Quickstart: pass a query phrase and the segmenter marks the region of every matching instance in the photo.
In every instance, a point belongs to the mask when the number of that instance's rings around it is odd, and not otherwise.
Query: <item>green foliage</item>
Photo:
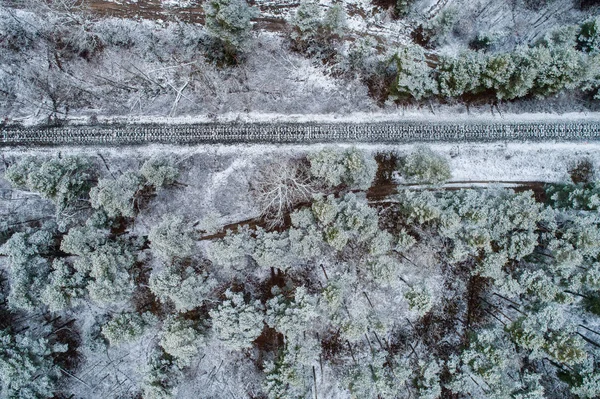
[[[46,338],[39,338],[27,331],[17,334],[13,334],[6,330],[0,330],[0,396],[9,399],[36,399],[53,397],[57,391],[57,381],[61,374],[58,366],[54,364],[53,358],[54,354],[66,351],[66,346],[60,345],[51,345]]]
[[[153,271],[150,277],[149,284],[150,289],[155,296],[163,303],[171,300],[178,311],[188,311],[200,306],[207,300],[217,284],[216,280],[210,277],[208,273],[204,270],[199,270],[181,263],[176,263],[170,265],[166,265],[164,269],[160,271]]]
[[[97,303],[106,304],[117,303],[125,301],[129,299],[134,289],[133,281],[129,273],[135,262],[135,258],[130,248],[126,245],[120,242],[109,242],[94,249],[94,251],[84,256],[79,257],[74,261],[73,266],[77,272],[87,276],[87,288],[90,298]]]
[[[264,368],[266,377],[263,388],[269,399],[303,399],[310,390],[306,382],[309,376],[308,368],[297,362],[296,354],[293,349],[284,349],[275,360],[266,362]]]
[[[210,56],[216,58],[214,53],[222,53],[225,61],[230,64],[235,64],[239,62],[239,55],[250,38],[252,26],[251,19],[258,16],[258,10],[248,5],[245,0],[211,0],[202,4],[206,19],[205,26],[212,38],[216,48],[210,49]]]
[[[177,384],[182,375],[176,363],[174,363],[170,357],[160,350],[157,349],[151,354],[145,367],[141,387],[145,399],[172,399],[176,397],[177,393]]]
[[[448,160],[444,157],[434,152],[429,148],[421,146],[407,156],[399,160],[398,167],[399,172],[408,182],[424,184],[439,184],[443,183],[451,178],[451,172]]]
[[[395,93],[399,99],[407,99],[412,98],[419,100],[431,97],[438,94],[438,86],[433,74],[433,69],[428,66],[424,50],[421,46],[411,45],[404,48],[394,54],[392,60],[395,64],[398,72],[394,89]]]
[[[408,301],[409,307],[412,311],[416,312],[419,316],[423,316],[428,313],[431,309],[433,305],[432,297],[428,291],[423,287],[412,286],[404,295],[405,299]]]
[[[442,96],[449,97],[458,97],[467,93],[476,94],[482,90],[482,76],[486,69],[486,58],[483,53],[471,51],[461,52],[457,57],[449,56],[441,57],[439,65],[437,69],[438,73],[439,92]]]
[[[85,297],[85,275],[75,271],[71,265],[60,259],[55,259],[48,277],[48,283],[41,293],[41,301],[46,304],[51,312],[55,312],[64,310],[73,306],[81,299]]]
[[[341,199],[337,199],[333,196],[316,198],[310,210],[300,210],[291,215],[293,228],[290,230],[291,248],[294,253],[302,258],[310,258],[318,256],[322,251],[324,242],[336,251],[342,251],[350,241],[365,242],[375,238],[378,232],[378,220],[376,211],[368,206],[365,200],[353,194],[348,194]]]
[[[308,294],[305,287],[299,287],[295,289],[293,301],[286,299],[283,294],[277,291],[274,292],[275,296],[267,302],[267,308],[265,321],[271,327],[282,333],[288,341],[295,342],[299,342],[304,334],[308,329],[317,316],[315,298]]]
[[[0,254],[7,256],[8,260],[10,280],[10,292],[8,296],[9,305],[14,308],[32,311],[41,305],[40,294],[48,280],[50,270],[48,262],[44,257],[50,252],[54,244],[54,238],[51,232],[43,229],[32,232],[19,232],[12,235],[10,239],[0,247]]]
[[[193,250],[195,246],[195,242],[192,236],[192,230],[186,226],[182,217],[170,214],[166,214],[159,224],[153,227],[148,234],[148,238],[150,242],[150,248],[153,254],[157,256],[161,259],[168,262],[175,258],[184,258],[193,254]]]
[[[343,151],[328,148],[316,153],[312,153],[308,155],[311,166],[310,171],[313,176],[321,181],[328,186],[333,187],[343,184],[349,187],[364,190],[368,189],[371,185],[375,177],[377,170],[377,164],[373,157],[353,147]]]
[[[115,179],[103,179],[99,180],[98,185],[90,190],[90,202],[93,208],[104,210],[109,217],[113,218],[121,216],[128,217],[134,217],[136,213],[135,202],[137,192],[143,188],[143,180],[136,174],[132,172],[126,172]]]
[[[125,343],[133,342],[143,335],[148,326],[156,323],[157,321],[155,317],[149,313],[143,315],[133,312],[123,312],[115,316],[107,323],[102,328],[102,333],[109,342],[111,346],[116,346]]]
[[[163,187],[174,183],[179,174],[179,169],[175,167],[171,158],[163,157],[153,157],[144,162],[144,163],[140,169],[140,174],[144,177],[148,184],[153,185],[157,190]]]
[[[538,72],[533,84],[532,93],[537,96],[542,97],[553,95],[563,90],[576,88],[583,78],[585,71],[585,67],[582,55],[572,47],[563,46],[561,47],[534,47],[529,52],[529,56],[533,64],[537,66]]]
[[[12,165],[6,170],[5,177],[14,186],[40,193],[43,197],[51,200],[55,203],[57,214],[59,214],[86,196],[91,186],[90,182],[93,176],[92,164],[86,159],[73,156],[68,156],[41,161],[36,158],[22,158],[19,162]]]
[[[580,27],[579,33],[577,37],[577,43],[578,49],[588,53],[596,53],[600,52],[600,17],[595,17],[583,23]]]
[[[553,207],[579,210],[594,211],[598,210],[600,207],[600,187],[597,187],[597,183],[590,183],[588,184],[580,183],[578,184],[551,184],[547,186],[546,191],[551,203]]]
[[[171,316],[164,321],[162,331],[162,335],[159,343],[166,353],[172,356],[176,364],[181,368],[189,366],[194,358],[197,356],[201,347],[204,343],[204,337],[200,332],[197,325],[193,321]]]
[[[227,346],[233,350],[239,350],[251,348],[253,342],[262,332],[264,325],[263,307],[259,300],[247,303],[244,299],[244,295],[240,293],[233,293],[228,290],[225,293],[226,300],[221,303],[217,309],[210,311],[214,331],[219,339]]]
[[[258,266],[262,268],[276,268],[282,270],[287,270],[291,265],[292,259],[289,251],[290,247],[290,241],[287,232],[280,233],[276,232],[267,232],[260,227],[252,232],[245,226],[234,234],[229,231],[225,238],[214,243],[211,247],[209,256],[212,261],[220,265],[232,267],[244,263],[247,257],[251,257]]]
[[[451,7],[453,8],[446,8],[439,12],[435,18],[427,22],[423,27],[425,34],[425,38],[428,44],[428,45],[436,47],[445,44],[449,35],[454,29],[459,20],[459,9]]]
[[[327,11],[324,16],[318,3],[310,0],[301,2],[294,15],[291,22],[293,27],[290,36],[292,49],[324,60],[328,59],[335,54],[337,42],[344,36],[346,25],[345,12],[342,6],[338,4],[332,5]]]

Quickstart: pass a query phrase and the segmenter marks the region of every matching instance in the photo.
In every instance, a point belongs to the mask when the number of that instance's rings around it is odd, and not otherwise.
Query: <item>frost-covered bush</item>
[[[430,149],[426,147],[419,147],[407,156],[399,159],[398,166],[398,171],[408,182],[432,184],[439,184],[443,183],[451,178],[451,172],[448,160],[444,157],[434,152]]]
[[[144,162],[144,163],[140,169],[140,174],[144,177],[148,184],[153,185],[157,190],[163,187],[174,183],[179,174],[179,169],[174,164],[172,158],[166,157],[153,157]]]
[[[24,158],[7,168],[4,176],[12,185],[39,193],[45,198],[52,200],[56,206],[58,214],[81,199],[85,198],[90,187],[90,182],[93,176],[93,169],[91,163],[85,158],[73,156],[68,156],[41,161],[36,158]]]
[[[179,367],[186,367],[190,365],[192,361],[198,354],[200,349],[204,342],[204,337],[199,330],[197,325],[193,321],[171,316],[164,321],[160,343],[165,352],[172,356]]]
[[[311,166],[310,171],[313,176],[321,181],[328,186],[333,187],[343,184],[351,188],[355,188],[365,190],[369,188],[374,180],[377,169],[377,164],[373,157],[353,147],[343,151],[328,148],[316,153],[312,153],[308,155]]]
[[[184,258],[193,254],[193,250],[195,246],[195,242],[192,236],[192,231],[185,223],[182,217],[167,213],[159,223],[150,230],[148,237],[150,244],[150,248],[153,254],[163,260],[168,262],[175,258]]]
[[[90,190],[90,202],[93,208],[104,210],[108,216],[113,218],[121,216],[128,217],[134,217],[136,213],[135,203],[136,195],[143,186],[143,181],[138,175],[132,172],[126,172],[115,179],[103,179],[99,180],[98,185]]]
[[[215,309],[210,311],[210,315],[212,320],[213,328],[217,336],[225,345],[234,350],[240,350],[252,347],[252,343],[262,332],[264,325],[264,316],[262,304],[257,300],[246,303],[243,293],[233,293],[228,290],[225,293],[226,299]]]
[[[157,322],[155,317],[149,313],[143,315],[133,312],[123,312],[115,316],[102,327],[102,334],[109,342],[111,346],[115,346],[134,341],[144,334],[147,327]]]
[[[53,355],[67,351],[67,345],[50,344],[48,339],[34,336],[32,332],[26,331],[18,333],[13,333],[7,330],[0,330],[0,396],[9,399],[34,399],[54,397],[58,390],[57,382],[61,374],[59,366],[54,363]]]

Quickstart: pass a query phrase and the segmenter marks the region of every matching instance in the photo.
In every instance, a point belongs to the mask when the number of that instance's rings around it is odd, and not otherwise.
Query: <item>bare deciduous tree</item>
[[[253,192],[255,199],[261,210],[261,217],[268,223],[269,227],[281,226],[284,222],[285,214],[290,211],[299,204],[310,200],[317,189],[315,182],[310,177],[308,165],[304,162],[296,160],[292,161],[273,162],[267,165],[258,172],[254,178],[253,187]]]

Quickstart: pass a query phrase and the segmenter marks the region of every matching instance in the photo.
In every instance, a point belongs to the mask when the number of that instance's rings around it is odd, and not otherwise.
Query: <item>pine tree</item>
[[[343,152],[332,149],[325,149],[317,153],[312,153],[308,155],[311,166],[310,171],[313,176],[321,181],[326,185],[332,187],[343,184],[351,188],[366,190],[370,187],[375,177],[377,170],[377,164],[372,156],[366,154],[355,148],[351,148]]]
[[[157,322],[156,317],[149,313],[143,315],[133,312],[124,312],[114,316],[113,318],[102,327],[102,333],[109,342],[111,346],[116,346],[124,343],[128,343],[136,340],[145,333],[146,329],[151,325]]]
[[[146,182],[156,188],[157,190],[174,183],[179,174],[178,168],[174,166],[172,159],[167,157],[153,157],[144,162],[144,163],[140,169],[140,174],[145,178]]]
[[[171,214],[163,215],[162,220],[150,230],[148,237],[152,253],[161,259],[168,262],[175,258],[184,258],[193,254],[193,250],[195,246],[195,242],[192,236],[192,230],[186,226],[182,217]]]
[[[29,157],[21,159],[18,163],[12,165],[6,170],[5,177],[14,186],[40,193],[43,197],[51,200],[55,203],[57,214],[59,214],[86,196],[90,188],[90,182],[93,177],[93,168],[89,161],[80,157],[69,156],[65,157],[49,159],[41,162],[37,159]]]
[[[47,339],[35,337],[31,332],[27,331],[17,334],[13,334],[6,330],[0,330],[0,396],[9,399],[28,399],[51,398],[57,393],[57,381],[61,375],[59,367],[54,364],[53,355],[67,351],[67,346],[58,344],[51,345]]]
[[[209,33],[218,43],[225,55],[231,59],[235,59],[250,37],[252,25],[250,20],[259,14],[257,10],[247,4],[245,0],[210,0],[203,4],[206,20],[205,26]]]
[[[48,261],[44,258],[51,250],[54,245],[54,238],[51,232],[45,229],[41,229],[30,233],[19,232],[12,235],[10,239],[0,247],[0,254],[7,256],[8,258],[10,281],[10,292],[8,296],[10,307],[31,311],[35,310],[40,304],[40,295],[48,281],[50,270]]]
[[[99,180],[98,185],[90,190],[90,202],[93,208],[104,210],[109,217],[113,218],[121,216],[128,217],[134,217],[136,213],[136,209],[135,205],[136,195],[143,186],[143,180],[136,174],[132,172],[126,172],[115,179],[103,179]]]
[[[253,342],[262,332],[264,325],[264,318],[263,307],[259,300],[246,302],[242,293],[232,293],[229,289],[225,293],[226,300],[221,303],[217,309],[210,311],[214,331],[219,339],[228,347],[233,350],[239,350],[251,348]]]
[[[205,270],[199,270],[176,262],[174,265],[167,265],[162,271],[153,271],[149,280],[149,287],[153,294],[163,303],[169,301],[173,302],[177,311],[189,311],[202,305],[204,301],[208,299],[211,293],[217,285],[217,281],[211,277]]]
[[[179,367],[186,367],[190,365],[192,361],[198,354],[201,347],[204,343],[204,337],[200,332],[195,323],[190,320],[188,320],[171,316],[164,321],[160,343],[165,352],[172,356]]]
[[[426,147],[421,146],[405,157],[400,159],[398,163],[398,171],[408,182],[424,184],[439,184],[443,183],[451,178],[451,172],[448,160],[444,157],[434,152],[430,149]]]
[[[414,45],[406,47],[395,53],[392,59],[398,70],[395,87],[396,95],[401,99],[406,99],[413,98],[418,101],[438,94],[438,90],[437,83],[433,76],[433,69],[428,66],[424,49],[419,46]]]

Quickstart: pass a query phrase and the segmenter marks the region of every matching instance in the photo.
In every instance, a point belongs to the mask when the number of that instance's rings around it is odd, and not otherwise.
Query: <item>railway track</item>
[[[377,143],[521,141],[594,141],[600,139],[600,121],[573,121],[571,122],[530,122],[496,123],[471,122],[437,123],[414,122],[348,123],[216,123],[169,125],[147,124],[137,124],[53,127],[26,127],[8,126],[0,127],[0,146],[111,145],[140,145],[156,143],[189,145],[197,144],[271,143],[276,144],[291,143],[350,143],[354,142]]]

